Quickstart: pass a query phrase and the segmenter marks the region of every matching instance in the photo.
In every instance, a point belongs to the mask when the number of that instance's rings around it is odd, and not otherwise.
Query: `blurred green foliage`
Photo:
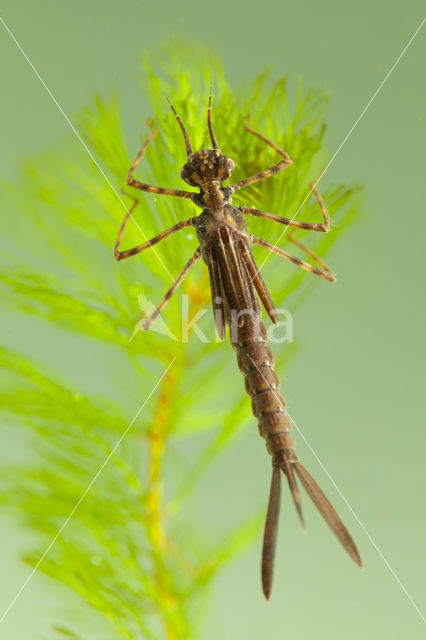
[[[195,614],[218,570],[259,534],[263,514],[256,514],[222,539],[211,531],[203,543],[178,515],[206,469],[248,424],[254,429],[242,383],[222,386],[218,403],[218,381],[238,375],[231,347],[215,342],[211,313],[206,313],[199,325],[211,341],[202,344],[193,334],[186,344],[155,331],[134,333],[140,294],[156,304],[196,247],[195,233],[184,231],[134,259],[115,264],[111,255],[115,237],[130,200],[119,192],[140,142],[135,138],[128,149],[123,136],[118,100],[98,97],[76,117],[78,128],[111,182],[113,190],[77,140],[69,137],[56,149],[25,162],[19,183],[2,186],[6,266],[1,273],[1,295],[12,312],[42,321],[82,340],[95,341],[103,347],[112,381],[124,357],[117,398],[69,382],[63,372],[3,345],[0,363],[6,381],[0,392],[2,408],[9,423],[27,430],[33,461],[5,468],[1,477],[3,507],[18,515],[35,537],[25,559],[33,567],[88,487],[130,422],[170,363],[167,372],[38,569],[73,590],[89,606],[85,615],[52,628],[52,638],[85,638],[95,616],[96,638],[198,638],[204,617]],[[247,114],[252,114],[252,125],[286,149],[295,163],[281,174],[237,193],[234,201],[286,216],[293,216],[308,191],[307,183],[326,165],[323,116],[328,96],[282,77],[274,81],[266,71],[248,87],[230,88],[220,60],[209,51],[174,42],[143,59],[143,91],[150,93],[151,115],[159,132],[136,173],[145,182],[170,187],[182,185],[178,172],[185,161],[182,135],[162,93],[167,92],[186,125],[194,149],[209,147],[206,114],[211,69],[214,74],[214,129],[223,153],[236,160],[235,181],[277,162],[271,149],[243,130]],[[140,203],[134,214],[139,226],[129,223],[123,248],[134,246],[172,224],[197,214],[193,205],[179,199],[139,194]],[[309,246],[322,256],[350,222],[359,204],[357,189],[329,183],[323,194],[333,221],[331,234],[304,234]],[[261,270],[277,303],[293,309],[316,284],[315,277],[272,257]],[[178,482],[166,483],[166,471],[173,463],[173,443],[183,439],[189,444],[202,431],[209,432],[205,447],[177,470]],[[210,304],[206,269],[199,263],[181,289],[189,295],[191,315]],[[283,228],[255,218],[248,221],[251,231],[274,242]],[[177,294],[163,314],[173,334],[180,335],[180,298]],[[320,213],[314,198],[309,199],[297,219],[320,221]],[[280,345],[277,368],[281,373],[289,358],[289,346]],[[141,138],[148,136],[148,126],[141,126]],[[258,261],[266,255],[259,248]]]

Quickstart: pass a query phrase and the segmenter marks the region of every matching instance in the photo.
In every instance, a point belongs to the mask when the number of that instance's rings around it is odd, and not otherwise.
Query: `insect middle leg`
[[[300,243],[290,236],[289,240],[308,254],[319,264],[321,268],[317,268],[293,255],[260,238],[252,236],[253,243],[263,247],[283,258],[290,261],[303,269],[332,282],[336,281],[336,277],[319,257],[315,255],[312,251]]]
[[[132,164],[127,175],[126,184],[127,185],[140,190],[156,194],[174,196],[192,199],[195,193],[182,190],[164,188],[143,183],[133,178],[134,173],[141,159],[147,148],[154,138],[157,136],[158,132],[154,126],[152,120],[148,120],[148,124],[151,129],[151,133],[150,135],[143,145]]]
[[[237,183],[232,184],[231,186],[233,190],[237,190],[267,178],[284,169],[292,163],[292,161],[286,152],[262,134],[254,130],[247,124],[245,126],[246,131],[258,137],[283,157],[282,160],[271,168],[263,171],[247,178]]]
[[[321,196],[315,186],[315,182],[308,184],[319,205],[323,218],[323,223],[310,223],[298,221],[291,218],[282,217],[274,214],[265,212],[257,209],[246,207],[240,207],[244,214],[252,215],[277,222],[284,225],[306,230],[309,230],[323,232],[328,232],[330,228],[330,219],[324,202]]]
[[[194,253],[165,295],[159,304],[149,317],[143,321],[142,325],[144,330],[149,330],[152,324],[164,308],[197,261],[201,258],[201,250],[199,246]]]
[[[134,210],[138,203],[138,199],[132,198],[133,202],[124,219],[119,230],[114,248],[114,260],[119,261],[128,258],[146,249],[151,247],[157,243],[171,235],[177,231],[186,227],[194,225],[194,217],[180,222],[165,230],[156,236],[145,242],[128,250],[120,251],[120,247],[125,230]]]

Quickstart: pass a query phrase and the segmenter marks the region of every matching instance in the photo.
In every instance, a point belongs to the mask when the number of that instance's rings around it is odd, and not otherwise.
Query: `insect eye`
[[[224,179],[228,178],[232,173],[235,167],[235,163],[232,159],[225,156],[221,156],[220,161],[219,159],[220,165],[218,165],[222,168],[225,174],[225,178]]]

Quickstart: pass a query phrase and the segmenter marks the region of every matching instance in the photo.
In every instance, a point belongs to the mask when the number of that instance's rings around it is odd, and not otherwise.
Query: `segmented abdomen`
[[[236,352],[239,367],[244,376],[246,390],[251,399],[253,415],[257,418],[260,436],[265,439],[267,451],[274,459],[274,464],[289,460],[297,460],[294,450],[294,444],[291,434],[291,423],[286,411],[286,402],[280,391],[280,382],[274,367],[274,358],[268,343],[267,329],[261,319],[248,314],[244,319],[243,325],[237,328],[235,337],[231,336],[231,343]]]

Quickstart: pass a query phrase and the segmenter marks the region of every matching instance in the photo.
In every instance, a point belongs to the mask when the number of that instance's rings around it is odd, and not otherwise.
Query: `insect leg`
[[[328,232],[330,228],[330,219],[325,204],[314,183],[309,183],[312,192],[317,200],[322,213],[323,219],[323,223],[310,223],[294,220],[296,219],[278,216],[274,214],[265,212],[257,209],[246,207],[240,207],[244,214],[252,215],[277,222],[284,225],[306,230],[309,230],[323,232]]]
[[[297,257],[292,255],[270,243],[260,238],[252,237],[254,243],[265,248],[279,256],[290,261],[300,267],[316,275],[332,282],[336,281],[336,276],[308,249],[293,240],[294,243],[301,247],[321,264],[323,268],[318,268],[313,266]]]
[[[232,189],[237,190],[267,178],[284,169],[292,163],[292,161],[286,152],[279,147],[269,139],[262,134],[254,130],[246,124],[245,127],[246,131],[258,137],[283,157],[282,160],[271,168],[249,177],[231,185]]]
[[[318,263],[323,270],[331,275],[334,275],[323,261],[313,252],[307,247],[296,239],[292,233],[287,236],[287,240],[292,243],[303,251],[308,255],[316,262]]]
[[[148,146],[157,135],[158,133],[153,124],[152,120],[148,120],[148,124],[151,129],[151,134],[141,148],[129,170],[126,181],[126,185],[130,186],[137,189],[148,192],[163,195],[167,195],[181,197],[191,199],[195,193],[182,190],[164,188],[146,184],[134,179],[133,175],[140,161]]]
[[[314,181],[308,184],[317,201],[321,210],[323,217],[324,222],[322,226],[321,231],[328,232],[330,228],[330,218],[327,211],[325,204],[320,194],[315,185],[319,178],[323,174],[319,174],[321,175]]]
[[[179,230],[189,226],[193,226],[193,218],[180,222],[165,230],[156,236],[145,242],[128,250],[120,251],[120,247],[125,230],[134,210],[138,203],[137,199],[132,198],[133,202],[124,219],[119,230],[114,249],[114,260],[119,261],[128,258],[154,245]]]
[[[149,330],[149,329],[154,321],[158,316],[176,291],[191,269],[201,256],[201,250],[199,246],[178,276],[159,304],[150,316],[144,320],[142,325],[144,330]]]

